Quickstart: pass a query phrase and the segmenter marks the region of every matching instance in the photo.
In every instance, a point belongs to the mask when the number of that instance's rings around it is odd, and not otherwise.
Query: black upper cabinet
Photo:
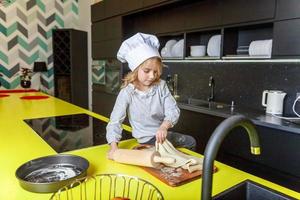
[[[96,42],[103,41],[105,36],[104,37],[105,29],[105,21],[102,21],[92,24],[91,28],[92,30],[92,42]]]
[[[154,34],[159,34],[163,33],[176,32],[184,30],[185,17],[183,7],[178,7],[180,8],[169,8],[165,11],[161,10],[157,10],[150,12],[144,12],[138,15],[136,15],[131,18],[126,19],[127,22],[129,20],[133,22],[132,33],[141,32],[149,33]],[[127,30],[127,27],[125,27],[125,30]]]
[[[288,19],[293,18],[299,18],[300,16],[300,1],[298,0],[277,0],[276,18],[276,20]]]
[[[184,7],[181,7],[177,8],[170,8],[164,11],[162,11],[159,13],[156,22],[157,20],[157,26],[158,30],[155,32],[159,33],[163,33],[174,32],[183,31],[184,27],[185,19],[185,11]]]
[[[106,1],[102,1],[91,6],[91,16],[92,22],[96,22],[102,20],[106,18],[109,18],[121,14],[121,0],[108,0]]]
[[[275,12],[275,8],[276,0],[227,0],[223,0],[219,2],[222,4],[222,10],[221,14],[222,18],[222,23],[223,25],[230,24],[255,21],[261,20],[270,19],[274,18]]]
[[[121,8],[119,9],[121,9],[121,13],[125,13],[140,9],[141,7],[142,9],[142,1],[140,0],[121,0],[120,3]]]
[[[121,38],[117,38],[115,39],[108,40],[97,42],[93,42],[92,45],[92,58],[95,60],[99,59],[116,58],[117,52],[120,46],[122,41]]]
[[[92,26],[92,41],[100,41],[113,39],[122,37],[122,21],[121,17],[116,17],[112,18],[95,23]]]
[[[279,56],[279,57],[286,56],[290,56],[288,57],[294,56],[298,56],[299,58],[300,52],[300,29],[296,27],[300,27],[300,19],[293,19],[291,20],[279,21],[274,23],[274,30],[273,47],[272,51],[274,57]]]
[[[220,25],[221,21],[221,17],[220,12],[221,10],[220,5],[220,1],[218,0],[211,0],[209,1],[202,1],[189,5],[186,6],[185,13],[185,29],[195,29],[199,28],[215,26]]]
[[[94,4],[91,6],[91,21],[94,22],[101,20],[105,18],[104,7],[104,1],[101,1],[101,2]]]
[[[115,17],[100,21],[92,25],[92,56],[94,59],[107,58],[112,58],[116,57],[116,54],[117,50],[121,43],[122,33],[122,18],[122,16]]]
[[[143,7],[146,7],[151,6],[161,3],[163,3],[171,0],[142,0]]]
[[[117,15],[121,14],[121,3],[119,3],[123,0],[104,0],[105,4],[104,5],[105,16],[108,17],[116,16]]]

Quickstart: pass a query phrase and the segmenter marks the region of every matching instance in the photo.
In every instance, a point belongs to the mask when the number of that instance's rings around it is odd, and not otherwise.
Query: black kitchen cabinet
[[[97,42],[93,42],[92,45],[92,58],[95,60],[110,58],[116,58],[117,52],[122,42],[121,38],[116,38],[118,39],[114,39]]]
[[[275,22],[274,25],[274,39],[272,52],[274,57],[278,56],[279,57],[291,57],[300,56],[300,39],[299,34],[300,36],[300,29],[297,27],[300,27],[300,19],[290,19],[292,20],[287,20]]]
[[[132,33],[130,36],[138,32],[142,32],[152,34],[156,33],[158,29],[157,27],[158,21],[153,19],[157,19],[157,13],[151,13],[153,14],[147,13],[143,14],[142,14],[129,19],[126,21],[132,21]],[[127,35],[128,35],[128,33],[124,34]],[[127,30],[127,28],[124,29]]]
[[[218,156],[220,161],[229,164],[229,165],[250,173],[255,174],[263,178],[298,191],[300,184],[300,163],[296,161],[299,156],[299,151],[295,151],[298,147],[300,140],[299,135],[274,129],[256,126],[259,136],[261,148],[261,155],[257,156],[251,154],[249,145],[249,137],[246,131],[241,128],[236,128],[225,138],[219,151]]]
[[[116,57],[117,51],[121,44],[122,36],[122,19],[119,15],[119,17],[115,17],[104,20],[97,22],[92,25],[92,55],[93,59],[113,58]]]
[[[105,18],[105,13],[104,2],[106,1],[101,1],[97,3],[92,5],[91,8],[91,20],[93,23],[101,20]]]
[[[295,18],[299,18],[300,16],[300,4],[299,0],[277,0],[276,17],[275,19],[278,20],[288,19]]]
[[[101,20],[115,16],[120,15],[122,11],[121,10],[121,5],[120,0],[110,0],[106,1],[102,1],[92,5],[91,8],[91,20],[92,22],[96,22]]]
[[[140,0],[121,0],[120,3],[121,8],[120,8],[122,13],[125,13],[134,11],[142,8],[142,1]]]
[[[203,154],[207,143],[212,133],[218,125],[223,119],[218,117],[212,116],[207,115],[195,112],[182,109],[181,110],[180,117],[177,124],[173,127],[174,131],[193,136],[196,140],[197,144],[196,148],[196,152]]]
[[[221,3],[221,7],[222,7],[221,11],[222,23],[224,25],[238,23],[256,21],[274,18],[275,14],[275,8],[276,0],[250,0],[252,1],[246,0],[222,0]]]
[[[182,31],[184,30],[185,16],[185,7],[181,7],[177,8],[178,7],[173,7],[166,10],[164,10],[161,12],[160,13],[160,20],[157,20],[159,30],[158,28],[157,32],[160,33],[177,32]]]
[[[120,38],[122,37],[122,21],[121,17],[115,17],[109,19],[97,22],[92,24],[92,41],[95,42]]]
[[[106,18],[111,17],[121,14],[121,3],[119,3],[123,0],[104,0],[104,6],[105,16],[108,17]]]
[[[294,149],[298,149],[298,145],[300,141],[300,136],[297,134],[286,132],[266,127],[257,126],[258,135],[260,140],[261,150],[261,155],[257,156],[251,154],[250,148],[249,137],[244,128],[237,127],[228,134],[221,145],[217,155],[217,160],[229,165],[250,173],[254,174],[268,180],[295,190],[299,190],[300,180],[300,163],[296,161],[299,156],[300,152]],[[181,109],[181,114],[178,123],[173,127],[174,131],[191,135],[196,138],[197,144],[196,152],[203,154],[208,141],[210,137],[219,124],[224,120],[224,118]]]
[[[114,106],[115,101],[117,96],[115,94],[111,94],[100,90],[99,86],[98,86],[94,84],[93,87],[93,93],[92,97],[93,101],[93,107],[92,105],[93,112],[98,113],[102,113],[100,114],[106,117],[109,118]]]
[[[146,7],[155,5],[160,3],[164,3],[172,0],[142,0],[143,7]]]
[[[88,109],[88,75],[87,42],[87,33],[83,31],[72,29],[53,29],[53,56],[54,78],[55,97],[57,97],[64,100],[84,108]]]
[[[184,7],[170,7],[170,8],[163,10],[165,9],[159,9],[152,11],[146,11],[140,14],[135,15],[129,18],[133,21],[134,26],[132,27],[134,33],[138,32],[142,32],[156,34],[172,32],[176,32],[184,30],[185,17],[184,12]],[[126,27],[124,27],[125,29],[126,31]]]
[[[221,17],[220,13],[221,9],[219,0],[211,0],[209,1],[202,1],[189,5],[186,6],[184,14],[185,14],[185,29],[187,30],[192,29],[196,29],[208,27],[219,26],[221,23]]]
[[[93,23],[91,27],[92,33],[92,43],[97,42],[99,42],[105,40],[105,21],[98,21],[100,22]]]

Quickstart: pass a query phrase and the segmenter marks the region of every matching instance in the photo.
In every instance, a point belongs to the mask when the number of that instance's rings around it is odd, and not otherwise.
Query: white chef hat
[[[160,57],[159,50],[158,52],[159,44],[160,46],[159,41],[157,37],[153,35],[141,33],[137,33],[123,42],[117,54],[117,58],[123,63],[127,62],[131,71],[133,71],[141,64],[146,60],[152,57]]]

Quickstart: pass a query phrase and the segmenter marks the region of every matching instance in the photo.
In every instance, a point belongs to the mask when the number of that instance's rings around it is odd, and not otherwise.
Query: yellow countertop
[[[16,169],[22,164],[30,160],[43,156],[56,154],[56,152],[25,123],[23,119],[37,118],[69,114],[84,113],[88,114],[107,122],[108,119],[102,116],[50,96],[49,99],[28,101],[19,99],[23,95],[46,95],[38,92],[31,93],[9,93],[10,97],[0,98],[0,132],[1,136],[0,145],[0,151],[1,155],[0,160],[0,199],[17,200],[35,200],[49,199],[52,194],[41,194],[29,192],[21,188],[15,175]],[[117,163],[106,158],[106,153],[108,149],[108,145],[101,145],[74,151],[68,153],[82,156],[90,162],[90,166],[88,170],[88,175],[93,175],[103,173],[118,173],[136,176],[147,180],[158,187],[164,196],[166,200],[181,200],[183,199],[196,200],[200,199],[201,183],[201,178],[178,187],[170,187],[149,174],[139,167],[126,165]],[[223,164],[219,162],[214,162],[219,170],[214,176],[213,185],[213,195],[217,194],[247,179],[252,180],[273,189],[294,197],[300,200],[300,193],[288,189]],[[128,140],[120,144],[120,148],[130,148],[136,144],[134,140]],[[183,149],[183,151],[198,156],[202,155]],[[130,129],[126,125],[125,129]]]

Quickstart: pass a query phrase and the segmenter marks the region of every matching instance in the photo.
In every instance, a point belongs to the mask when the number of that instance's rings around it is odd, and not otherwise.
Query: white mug
[[[283,112],[283,104],[286,93],[282,91],[276,90],[264,90],[262,96],[262,105],[266,107],[266,113],[273,114],[282,114]]]

